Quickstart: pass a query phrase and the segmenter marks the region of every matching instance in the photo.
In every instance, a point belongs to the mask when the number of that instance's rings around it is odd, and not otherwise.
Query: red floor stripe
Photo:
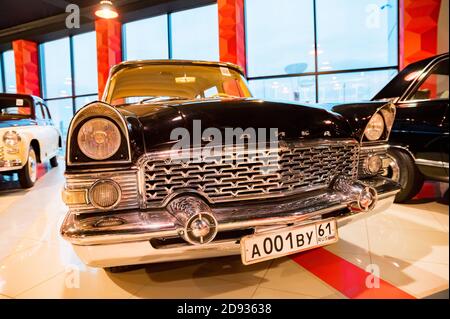
[[[415,297],[401,290],[389,283],[379,278],[379,288],[368,288],[366,285],[366,279],[371,274],[349,262],[322,248],[316,249],[297,254],[292,256],[292,260],[312,273],[323,281],[337,290],[347,297],[353,299],[415,299]]]
[[[423,185],[420,191],[414,198],[415,199],[419,199],[436,198],[440,196],[439,187],[439,183],[426,181]]]

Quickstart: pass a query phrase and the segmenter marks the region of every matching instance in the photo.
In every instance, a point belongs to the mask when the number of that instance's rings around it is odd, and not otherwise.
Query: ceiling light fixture
[[[113,19],[118,17],[118,13],[116,9],[112,3],[112,1],[106,0],[102,0],[97,8],[96,7],[95,15],[100,18],[109,19]]]

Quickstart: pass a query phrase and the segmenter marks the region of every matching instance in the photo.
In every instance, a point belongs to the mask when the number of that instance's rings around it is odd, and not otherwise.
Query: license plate
[[[243,264],[247,265],[268,260],[314,248],[334,243],[338,240],[337,224],[335,219],[328,219],[317,222],[290,227],[283,228],[277,231],[270,232],[246,236],[241,239],[241,255]]]

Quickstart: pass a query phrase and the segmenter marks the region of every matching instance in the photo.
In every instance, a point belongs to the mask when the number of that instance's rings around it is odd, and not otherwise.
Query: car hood
[[[314,139],[325,138],[358,138],[361,129],[357,129],[365,123],[360,122],[355,130],[355,123],[351,123],[343,113],[347,115],[352,113],[356,104],[352,104],[350,111],[338,104],[325,104],[311,105],[272,101],[265,101],[257,99],[204,99],[206,100],[175,101],[171,102],[128,105],[117,108],[123,114],[132,128],[132,138],[141,139],[144,143],[146,152],[154,149],[167,148],[177,142],[174,130],[182,128],[192,136],[196,134],[193,124],[195,120],[200,120],[201,132],[208,128],[218,128],[225,137],[225,128],[246,130],[253,127],[257,133],[259,129],[266,129],[266,138],[269,134],[269,128],[278,129],[278,139],[283,140]],[[373,105],[366,113],[372,115]]]

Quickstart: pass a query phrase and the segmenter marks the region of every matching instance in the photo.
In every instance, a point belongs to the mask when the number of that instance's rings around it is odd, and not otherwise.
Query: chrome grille
[[[126,209],[139,207],[139,198],[137,172],[135,171],[113,171],[111,172],[106,172],[86,174],[66,174],[66,188],[71,190],[84,189],[88,190],[90,186],[100,179],[111,179],[118,183],[122,192],[121,200],[117,207],[114,210]],[[99,211],[92,204],[88,203],[89,204],[73,205],[69,205],[70,210],[76,212],[90,212]]]
[[[175,158],[171,152],[150,153],[145,155],[140,161],[141,179],[145,187],[142,191],[145,206],[149,207],[162,206],[172,194],[190,191],[197,192],[203,195],[212,203],[261,198],[276,197],[298,193],[307,190],[319,189],[328,186],[333,177],[340,173],[353,177],[357,175],[359,144],[353,140],[337,140],[333,141],[317,141],[313,143],[280,143],[279,148],[270,148],[262,150],[244,150],[238,147],[232,148],[223,148],[220,156],[211,157],[211,161],[204,162],[200,161],[194,162],[188,157]]]

